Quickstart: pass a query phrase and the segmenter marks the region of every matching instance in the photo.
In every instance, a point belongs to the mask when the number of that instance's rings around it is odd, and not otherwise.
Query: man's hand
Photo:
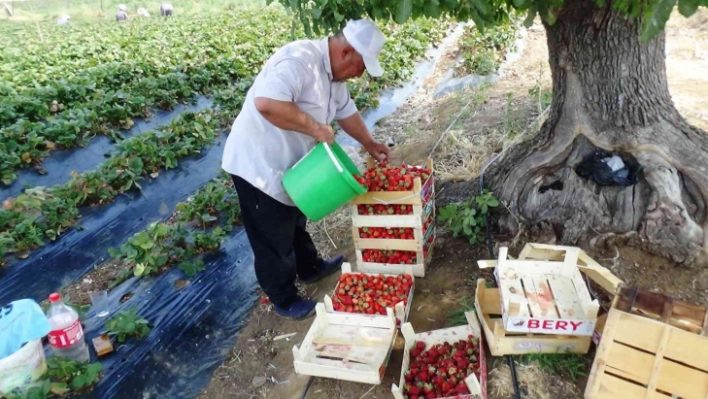
[[[312,133],[312,137],[318,142],[325,142],[329,144],[334,144],[334,132],[331,126],[319,123],[317,123],[315,128]]]
[[[365,145],[365,149],[368,151],[370,155],[380,162],[386,160],[390,160],[391,156],[390,149],[387,145],[373,141],[371,141]]]

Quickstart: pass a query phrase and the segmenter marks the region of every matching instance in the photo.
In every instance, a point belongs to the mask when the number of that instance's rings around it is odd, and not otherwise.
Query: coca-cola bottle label
[[[71,346],[83,338],[83,333],[80,321],[77,319],[72,325],[66,328],[52,331],[48,334],[48,340],[51,345],[58,348],[66,348]]]

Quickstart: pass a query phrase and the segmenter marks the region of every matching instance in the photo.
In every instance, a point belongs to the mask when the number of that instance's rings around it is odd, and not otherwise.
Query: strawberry
[[[415,344],[416,348],[421,349],[419,350],[424,350],[426,346],[426,344],[425,343],[421,341],[417,341]]]

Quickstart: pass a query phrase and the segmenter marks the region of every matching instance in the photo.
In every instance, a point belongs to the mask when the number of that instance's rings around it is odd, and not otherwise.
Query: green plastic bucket
[[[338,144],[329,145],[325,143],[318,143],[314,148],[288,171],[284,174],[283,183],[286,191],[298,208],[312,221],[318,221],[335,211],[358,195],[366,193],[366,189],[356,181],[353,174],[360,174],[355,164]]]

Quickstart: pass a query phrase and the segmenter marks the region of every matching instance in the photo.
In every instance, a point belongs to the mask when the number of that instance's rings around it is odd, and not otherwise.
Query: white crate
[[[410,277],[413,283],[408,298],[407,305],[404,306],[403,302],[398,302],[392,310],[397,320],[399,325],[406,322],[412,306],[412,302],[415,288],[415,278],[411,273]],[[332,299],[329,295],[325,295],[324,300],[325,308],[328,313],[338,314],[342,315],[357,314],[359,313],[352,313],[337,311],[334,310]],[[350,263],[346,262],[342,264],[342,274],[348,273],[351,274],[363,274],[369,276],[377,276],[378,274],[365,273],[361,272],[353,272]],[[367,315],[371,317],[386,318],[389,316],[376,314],[378,315]],[[397,275],[379,273],[386,277],[397,277]],[[339,282],[332,293],[336,293],[339,288]]]
[[[411,274],[417,277],[424,277],[427,265],[432,257],[432,251],[434,244],[436,231],[435,224],[435,180],[432,160],[428,159],[426,166],[433,173],[423,186],[419,177],[415,179],[413,190],[409,191],[377,192],[368,192],[355,198],[351,201],[352,231],[359,270],[364,272],[388,274]],[[416,264],[391,264],[364,262],[362,251],[367,249],[408,251],[416,253]],[[361,238],[358,229],[365,227],[394,228],[414,228],[414,240],[369,238]],[[413,209],[413,213],[409,215],[359,215],[357,205],[410,205]],[[422,227],[428,218],[433,218],[426,232]],[[369,158],[369,167],[373,167],[373,161]],[[427,258],[423,253],[427,249]],[[428,241],[432,235],[432,242]]]
[[[465,381],[471,395],[456,395],[454,399],[473,398],[480,398],[487,399],[487,392],[486,388],[487,376],[486,357],[484,343],[484,337],[479,322],[476,317],[474,311],[464,313],[468,321],[467,325],[437,330],[416,334],[411,324],[407,323],[402,326],[401,331],[405,339],[403,360],[399,385],[393,384],[391,390],[395,399],[404,399],[405,373],[409,370],[410,358],[410,351],[415,345],[417,341],[425,342],[427,347],[441,343],[448,342],[453,343],[466,338],[471,335],[479,339],[479,345],[480,379],[473,372]]]
[[[514,333],[520,332],[525,333],[582,336],[592,336],[599,311],[599,302],[591,298],[587,285],[580,271],[580,267],[591,269],[593,273],[613,276],[605,269],[600,266],[578,248],[535,244],[527,244],[517,260],[508,259],[508,247],[500,248],[498,262],[478,261],[480,268],[496,266],[495,275],[499,288],[504,330]]]
[[[380,384],[386,369],[397,332],[395,317],[392,309],[387,309],[387,317],[381,317],[347,313],[341,314],[327,313],[324,303],[317,303],[316,308],[316,317],[312,325],[300,347],[293,346],[294,367],[296,374],[328,378],[370,384]]]

